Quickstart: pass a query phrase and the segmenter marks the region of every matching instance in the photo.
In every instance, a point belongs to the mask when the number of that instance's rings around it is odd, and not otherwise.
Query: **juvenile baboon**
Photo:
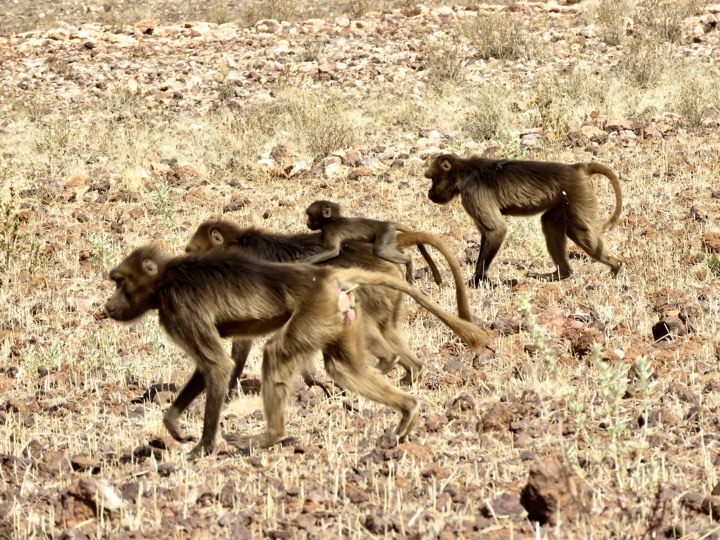
[[[255,228],[242,228],[229,221],[208,221],[199,226],[185,249],[190,253],[199,253],[211,250],[231,250],[250,257],[272,262],[296,262],[322,250],[324,245],[321,235],[316,233],[291,235],[277,234]],[[358,295],[365,308],[365,321],[363,331],[368,349],[379,361],[378,368],[386,374],[398,362],[406,371],[401,383],[410,384],[419,378],[423,365],[409,347],[399,326],[402,319],[403,309],[401,294],[396,291],[389,291],[385,288],[367,287],[359,290]],[[458,315],[468,321],[472,320],[463,275],[458,262],[438,236],[427,233],[413,232],[398,234],[398,246],[403,247],[425,244],[433,246],[445,257],[455,280]],[[373,255],[371,247],[365,242],[349,241],[344,243],[339,256],[326,263],[333,266],[348,268],[356,267],[398,275],[397,267]],[[233,338],[232,356],[236,366],[230,383],[233,388],[244,369],[253,341],[249,339]]]
[[[343,387],[400,411],[401,419],[396,429],[398,437],[406,437],[417,418],[418,401],[396,388],[365,362],[366,352],[360,330],[362,326],[362,306],[349,297],[353,288],[367,286],[383,286],[406,293],[445,323],[473,349],[478,349],[485,341],[484,334],[472,324],[444,311],[427,297],[400,279],[359,269],[340,269],[302,264],[279,264],[252,260],[234,253],[217,252],[168,258],[152,245],[137,249],[109,273],[116,286],[115,294],[105,303],[105,311],[112,319],[131,322],[151,310],[158,310],[160,324],[167,333],[195,362],[195,372],[164,416],[164,423],[173,438],[181,442],[190,440],[178,425],[181,414],[204,389],[207,393],[202,437],[190,454],[196,456],[213,451],[222,406],[234,364],[223,347],[222,338],[233,335],[256,336],[274,332],[264,347],[262,367],[262,398],[267,427],[261,435],[245,437],[233,434],[225,438],[240,448],[267,447],[285,439],[285,409],[292,375],[314,353],[321,350],[327,373]]]
[[[406,280],[412,284],[413,278],[412,258],[399,251],[397,245],[397,232],[413,232],[409,228],[399,223],[365,218],[353,218],[342,216],[339,204],[324,200],[319,200],[310,204],[306,211],[308,229],[315,231],[321,231],[325,249],[321,252],[306,258],[304,262],[319,263],[338,257],[343,241],[354,240],[373,243],[373,253],[378,257],[393,263],[406,265]],[[437,283],[441,284],[441,278],[435,262],[422,244],[418,244],[418,248],[430,267]]]
[[[621,213],[622,199],[619,179],[610,168],[595,162],[569,164],[536,161],[498,160],[479,157],[462,158],[452,154],[443,154],[434,159],[425,172],[425,177],[433,181],[427,197],[437,204],[447,204],[459,194],[463,205],[481,233],[481,246],[473,281],[475,286],[485,279],[487,270],[502,244],[507,230],[503,215],[526,216],[543,212],[541,221],[548,251],[556,266],[556,271],[548,273],[529,273],[530,277],[550,281],[564,279],[572,274],[566,250],[567,238],[571,239],[592,258],[609,266],[613,275],[617,275],[623,264],[622,260],[606,249],[601,235],[616,224]],[[604,224],[599,223],[596,197],[591,180],[593,174],[601,174],[609,179],[615,192],[616,204],[614,212]]]

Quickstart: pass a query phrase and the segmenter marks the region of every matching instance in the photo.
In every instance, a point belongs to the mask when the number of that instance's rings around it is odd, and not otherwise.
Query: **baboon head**
[[[200,225],[184,250],[188,253],[203,253],[212,250],[221,249],[225,249],[229,246],[231,239],[239,237],[240,229],[232,223],[225,221],[207,221]]]
[[[455,170],[456,164],[456,156],[453,154],[442,154],[433,159],[424,174],[425,177],[432,180],[432,184],[428,193],[428,197],[432,202],[440,204],[446,204],[459,194],[459,190],[457,184],[457,175]]]
[[[307,225],[310,230],[319,230],[323,228],[330,219],[339,217],[341,216],[340,207],[338,204],[330,201],[322,200],[314,201],[306,210],[307,218]]]
[[[156,294],[157,285],[163,273],[164,258],[157,247],[151,246],[145,246],[134,251],[116,267],[110,271],[109,277],[116,283],[116,289],[113,295],[106,303],[104,307],[105,311],[110,318],[119,321],[131,321],[140,317],[148,311],[160,307]]]

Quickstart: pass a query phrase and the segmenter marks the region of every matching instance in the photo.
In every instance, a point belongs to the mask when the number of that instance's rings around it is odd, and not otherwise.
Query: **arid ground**
[[[598,0],[447,5],[367,0],[307,4],[286,0],[227,6],[218,2],[16,2],[0,1],[0,524],[2,538],[718,538],[720,509],[720,327],[720,89],[719,6],[695,0],[662,1]],[[349,215],[395,220],[442,237],[471,278],[481,238],[458,201],[442,207],[427,200],[426,160],[439,152],[570,162],[597,160],[619,173],[624,199],[621,220],[604,239],[627,263],[618,277],[571,246],[572,277],[556,284],[532,280],[526,273],[551,269],[538,218],[508,218],[509,234],[489,273],[491,284],[468,291],[474,315],[494,338],[484,354],[474,355],[435,318],[408,299],[405,328],[410,345],[428,366],[423,379],[408,390],[423,401],[420,418],[408,441],[398,444],[393,435],[397,414],[349,393],[329,399],[297,378],[288,411],[289,444],[241,455],[219,437],[217,453],[193,462],[162,426],[162,413],[193,370],[190,360],[160,331],[155,314],[129,326],[106,319],[101,308],[114,289],[107,272],[134,248],[152,241],[179,254],[200,222],[213,216],[278,232],[303,232],[305,207],[315,199],[335,199]],[[260,347],[254,349],[242,383],[243,394],[225,406],[220,430],[258,433],[264,426],[259,395]],[[436,252],[446,284],[436,286],[415,250],[416,284],[450,312],[456,308],[449,269]],[[594,178],[602,217],[612,213],[615,198],[605,177]],[[188,430],[199,435],[204,403],[201,398],[184,418]]]

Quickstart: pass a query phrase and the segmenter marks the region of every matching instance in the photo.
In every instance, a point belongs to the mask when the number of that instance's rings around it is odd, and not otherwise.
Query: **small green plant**
[[[717,276],[720,276],[720,255],[713,253],[707,258],[706,263],[711,273]]]
[[[324,49],[326,42],[324,38],[313,37],[303,43],[300,57],[302,61],[307,62],[318,61],[318,60]]]
[[[622,69],[627,79],[634,85],[644,89],[656,86],[660,81],[672,61],[671,48],[655,39],[639,37],[631,42],[627,50],[627,55],[622,65]]]
[[[21,223],[16,212],[14,207],[15,195],[15,191],[12,186],[9,191],[9,200],[2,205],[2,228],[0,238],[0,251],[3,255],[4,259],[4,268],[6,272],[12,258],[17,255],[22,248],[22,243],[21,241],[24,237],[20,230]]]
[[[88,234],[87,238],[90,245],[90,250],[91,256],[90,261],[95,265],[104,269],[109,267],[112,255],[112,251],[105,236],[93,232]]]
[[[224,6],[215,6],[210,8],[207,14],[207,20],[214,23],[219,24],[224,24],[232,21],[232,18],[228,9]]]
[[[460,44],[454,41],[441,41],[427,48],[424,65],[427,77],[428,84],[431,89],[440,94],[449,86],[455,87],[461,82],[464,77],[464,68],[465,56]]]
[[[296,14],[298,7],[294,0],[271,0],[265,1],[261,0],[257,0],[249,3],[243,13],[242,17],[245,22],[252,25],[261,20],[271,19],[279,21],[289,20],[292,16]]]
[[[155,211],[163,216],[165,226],[170,227],[174,226],[176,221],[176,194],[170,185],[167,182],[163,181],[157,183],[155,187],[154,204]]]
[[[346,116],[341,104],[330,99],[324,100],[314,97],[304,97],[306,98],[291,101],[289,110],[292,127],[296,132],[309,153],[314,159],[326,157],[336,150],[353,146],[357,140],[354,125]]]
[[[599,36],[603,41],[609,45],[620,45],[625,40],[626,34],[626,17],[631,17],[634,12],[636,2],[633,0],[601,0],[597,7],[596,12],[597,23],[599,27]]]
[[[637,25],[647,29],[647,33],[652,35],[660,40],[672,43],[678,42],[682,35],[684,19],[702,13],[703,4],[702,0],[674,0],[665,2],[650,2],[639,5],[635,19]]]
[[[687,67],[676,70],[675,75],[679,81],[672,97],[672,107],[682,118],[686,126],[693,127],[698,127],[702,125],[708,111],[720,104],[720,95],[714,81],[717,74],[708,69],[700,69],[696,67]]]
[[[539,49],[534,33],[524,26],[520,19],[504,12],[481,14],[476,17],[462,19],[459,24],[458,29],[459,36],[464,37],[476,50],[478,56],[483,59],[495,58],[499,60],[527,60],[538,54]]]
[[[545,331],[537,322],[535,315],[531,311],[531,304],[525,297],[520,297],[518,301],[518,311],[525,321],[526,327],[526,331],[529,335],[532,343],[537,349],[537,357],[541,360],[546,371],[549,375],[554,377],[557,372],[556,359],[553,351],[547,342]]]
[[[479,92],[475,100],[479,105],[471,109],[467,116],[463,129],[471,137],[476,140],[485,140],[494,139],[509,130],[510,112],[505,98],[507,91],[495,85],[488,84],[484,86]]]

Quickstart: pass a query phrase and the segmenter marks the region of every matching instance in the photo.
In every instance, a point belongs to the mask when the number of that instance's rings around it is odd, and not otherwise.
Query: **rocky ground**
[[[719,6],[688,2],[688,11],[671,20],[639,10],[613,18],[603,10],[609,2],[525,2],[463,6],[413,6],[304,20],[212,23],[167,16],[101,23],[69,7],[64,22],[21,33],[8,27],[0,38],[0,305],[0,537],[215,538],[482,538],[534,537],[713,538],[720,532],[718,327],[720,259],[720,210],[717,63]],[[596,159],[620,174],[625,199],[621,222],[605,239],[628,263],[617,279],[572,246],[573,278],[559,283],[539,283],[524,276],[549,267],[538,219],[511,219],[508,237],[491,271],[495,285],[469,291],[477,322],[494,335],[486,354],[473,355],[428,313],[407,302],[407,339],[429,368],[412,392],[424,401],[421,417],[408,442],[396,444],[393,413],[351,395],[330,399],[298,382],[287,417],[295,442],[245,456],[220,440],[217,454],[192,463],[162,427],[161,414],[192,370],[189,361],[161,332],[154,317],[128,327],[106,320],[100,308],[113,289],[106,272],[133,248],[153,240],[178,253],[202,220],[216,216],[285,233],[304,230],[303,209],[316,198],[335,199],[351,214],[398,220],[443,237],[470,277],[480,238],[458,203],[439,208],[426,198],[425,160],[438,151],[572,162]],[[242,385],[244,394],[226,405],[222,431],[258,432],[264,426],[258,396],[259,353],[254,351]],[[418,286],[449,310],[454,310],[453,286],[436,287],[416,256]],[[490,38],[478,41],[478,24],[494,16],[514,31],[489,55]],[[603,216],[611,211],[614,199],[603,178],[596,182]],[[201,431],[202,402],[187,414],[188,430]]]

